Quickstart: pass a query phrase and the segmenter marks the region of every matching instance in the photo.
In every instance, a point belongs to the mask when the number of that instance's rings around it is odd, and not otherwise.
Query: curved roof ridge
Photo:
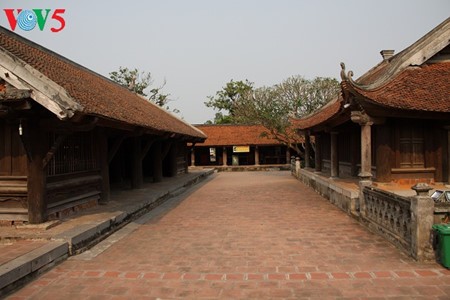
[[[374,90],[384,85],[394,77],[408,67],[416,65],[421,65],[445,47],[450,44],[450,17],[449,17],[429,32],[414,43],[389,59],[384,60],[371,69],[356,80],[353,80],[353,72],[351,71],[346,72],[346,68],[344,63],[341,63],[341,79],[362,90]],[[364,83],[364,80],[378,71],[377,78],[369,83]]]

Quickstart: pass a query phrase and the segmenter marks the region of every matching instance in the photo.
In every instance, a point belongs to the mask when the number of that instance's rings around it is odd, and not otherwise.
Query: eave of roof
[[[96,73],[76,63],[22,37],[0,26],[0,52],[4,58],[11,58],[17,64],[12,67],[11,63],[4,65],[5,60],[0,60],[1,74],[3,79],[20,89],[28,89],[32,91],[32,98],[39,103],[38,99],[44,99],[47,108],[61,119],[69,119],[78,113],[95,116],[153,130],[159,132],[176,133],[197,141],[205,140],[206,136],[199,130],[154,104],[131,92],[127,89]],[[43,84],[50,87],[50,93],[46,88],[42,88]]]
[[[360,77],[356,81],[352,79],[353,75],[352,71],[346,72],[345,64],[341,62],[341,77],[342,81],[348,81],[353,86],[362,90],[368,90],[366,91],[377,89],[383,86],[407,68],[411,66],[419,66],[423,64],[441,50],[445,48],[450,42],[450,18],[448,18],[414,43],[389,59],[384,60],[371,69]]]
[[[293,124],[297,129],[302,130],[309,129],[323,124],[334,117],[335,117],[341,113],[343,105],[343,100],[341,96],[332,100],[324,106],[315,112],[311,114],[300,119],[293,120]]]
[[[219,125],[194,125],[208,136],[204,143],[197,145],[200,146],[231,146],[240,145],[244,146],[251,145],[281,145],[281,142],[272,138],[262,136],[263,132],[268,131],[263,126],[257,125],[244,125],[224,124]]]

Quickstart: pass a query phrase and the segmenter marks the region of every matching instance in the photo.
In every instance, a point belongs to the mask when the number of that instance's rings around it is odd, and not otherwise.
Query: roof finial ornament
[[[354,82],[352,78],[353,76],[353,71],[348,71],[346,74],[346,68],[345,63],[341,62],[340,64],[341,68],[340,76],[341,76],[342,81],[348,81],[353,83]]]

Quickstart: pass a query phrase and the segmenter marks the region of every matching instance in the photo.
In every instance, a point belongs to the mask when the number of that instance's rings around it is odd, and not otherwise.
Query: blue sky
[[[67,26],[58,33],[49,32],[54,20],[49,20],[44,31],[34,30],[27,32],[17,28],[15,32],[105,76],[123,66],[151,72],[156,86],[167,80],[165,90],[175,100],[169,105],[180,110],[182,118],[192,123],[202,123],[214,116],[213,110],[204,106],[205,101],[231,79],[238,80],[248,79],[258,86],[275,84],[292,75],[301,75],[311,79],[318,76],[339,78],[340,62],[345,62],[348,70],[353,70],[357,78],[382,59],[378,51],[391,48],[398,52],[408,46],[450,16],[450,1],[446,0],[339,0],[296,0],[226,0],[106,1],[66,0],[0,0],[0,25],[10,29],[3,9],[8,8],[32,9],[36,8],[65,9],[63,16]]]

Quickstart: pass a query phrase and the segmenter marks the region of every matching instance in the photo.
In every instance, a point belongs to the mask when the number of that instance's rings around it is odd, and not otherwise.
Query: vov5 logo
[[[51,32],[58,32],[64,29],[66,24],[63,15],[65,13],[65,9],[55,9],[52,14],[50,9],[33,9],[29,10],[17,9],[4,9],[7,18],[11,29],[13,32],[18,27],[25,31],[30,31],[34,29],[38,24],[38,28],[42,31],[45,29],[46,25],[50,18],[53,26],[50,29]]]

